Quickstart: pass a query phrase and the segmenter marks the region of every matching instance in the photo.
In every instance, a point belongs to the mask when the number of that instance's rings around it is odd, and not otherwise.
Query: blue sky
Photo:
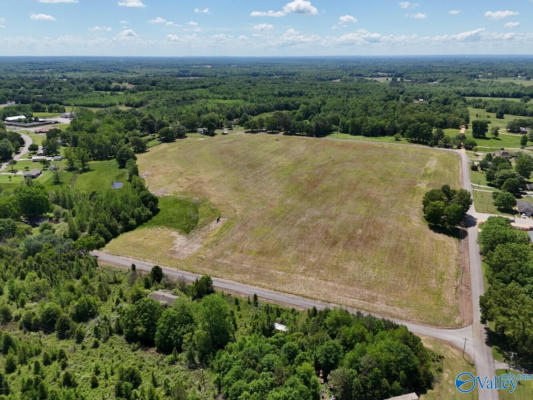
[[[327,55],[407,55],[430,54],[533,54],[533,0],[467,0],[457,1],[421,0],[412,2],[383,0],[205,0],[193,1],[171,0],[0,0],[0,55],[93,55],[116,56],[276,56]]]

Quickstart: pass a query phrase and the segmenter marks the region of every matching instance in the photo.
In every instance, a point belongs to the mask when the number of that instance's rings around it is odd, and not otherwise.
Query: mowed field
[[[212,138],[192,138],[156,147],[138,158],[139,167],[150,189],[160,196],[179,196],[192,200],[208,200],[222,216],[222,222],[207,223],[187,235],[164,227],[146,227],[126,234],[111,242],[105,250],[111,253],[135,257],[211,275],[296,294],[401,318],[448,326],[460,325],[457,288],[460,271],[458,240],[430,231],[424,223],[421,210],[421,200],[426,190],[446,183],[459,187],[459,160],[456,154],[413,146],[262,135],[231,135]]]

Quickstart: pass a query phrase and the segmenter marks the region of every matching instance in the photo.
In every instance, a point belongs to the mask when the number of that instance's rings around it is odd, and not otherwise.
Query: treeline
[[[7,161],[11,159],[15,153],[18,153],[20,149],[24,144],[24,141],[20,134],[16,132],[7,130],[4,124],[0,121],[0,161]]]
[[[496,114],[497,118],[502,119],[508,114],[510,115],[523,116],[529,117],[533,116],[533,103],[529,103],[530,99],[533,98],[533,92],[532,97],[528,96],[521,98],[521,101],[493,100],[481,99],[472,99],[468,100],[468,104],[474,108],[483,109],[488,112]]]
[[[492,333],[492,341],[506,352],[508,359],[526,368],[533,368],[533,362],[533,300],[532,282],[533,278],[532,265],[533,256],[529,236],[524,232],[513,229],[509,220],[501,217],[491,217],[483,224],[479,238],[482,253],[489,268],[488,272],[489,288],[480,301],[482,316],[482,322],[489,322]]]

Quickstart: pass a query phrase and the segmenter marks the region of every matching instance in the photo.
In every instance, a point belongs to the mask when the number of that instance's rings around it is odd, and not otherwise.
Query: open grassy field
[[[515,98],[495,97],[484,97],[478,96],[480,97],[473,96],[471,97],[469,96],[464,97],[468,100],[478,99],[492,101],[503,101],[520,102],[523,100],[519,98]]]
[[[461,351],[440,341],[424,337],[423,342],[424,345],[442,357],[441,362],[442,371],[439,381],[435,383],[434,388],[419,398],[422,400],[439,400],[443,399],[450,400],[473,400],[478,398],[478,393],[477,389],[472,392],[467,394],[461,393],[456,389],[455,383],[455,379],[458,374],[462,372],[469,372],[475,374],[475,367],[472,361],[466,355],[464,359]]]
[[[533,380],[528,380],[519,382],[516,392],[511,393],[508,391],[499,391],[499,400],[529,400],[533,399]],[[497,375],[501,375],[511,373],[515,375],[519,375],[523,373],[517,371],[497,370]]]
[[[476,211],[482,213],[496,214],[501,215],[508,216],[512,216],[512,214],[506,213],[499,211],[494,204],[492,192],[489,192],[490,189],[478,189],[474,188],[474,193],[473,198]]]
[[[212,222],[188,235],[163,227],[139,229],[117,238],[107,246],[106,251],[150,260],[186,269],[403,318],[450,326],[460,324],[457,292],[459,260],[458,240],[437,234],[428,229],[422,218],[421,200],[426,190],[446,183],[455,187],[459,186],[459,160],[456,154],[423,148],[351,141],[320,140],[266,135],[229,135],[212,138],[192,138],[156,147],[138,158],[140,170],[151,190],[160,196],[176,195],[199,201],[207,198],[221,213],[222,223]]]
[[[517,119],[524,118],[519,116],[505,115],[504,119],[497,119],[495,113],[489,113],[482,109],[476,109],[469,106],[470,121],[479,120],[485,120],[489,121],[489,131],[485,139],[475,138],[478,152],[490,152],[502,148],[520,149],[520,143],[521,135],[509,134],[506,129],[508,122]],[[446,136],[453,137],[460,133],[458,129],[445,129]],[[496,126],[500,129],[498,138],[493,137],[491,134],[491,129]],[[470,125],[466,132],[467,138],[472,138],[471,126]]]
[[[480,78],[479,81],[489,82],[510,83],[511,83],[524,86],[533,86],[533,80],[520,79],[515,77],[500,77],[498,78]]]

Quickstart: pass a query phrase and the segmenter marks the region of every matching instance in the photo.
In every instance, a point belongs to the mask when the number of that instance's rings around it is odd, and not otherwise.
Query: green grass
[[[33,115],[34,117],[39,118],[49,118],[58,117],[62,114],[61,113],[39,112],[34,112]]]
[[[24,132],[30,136],[34,144],[41,145],[46,138],[46,135],[44,134],[37,134],[33,132],[28,132]]]
[[[468,100],[472,100],[477,99],[492,101],[506,101],[517,102],[521,102],[521,99],[519,98],[515,98],[495,97],[472,97],[466,96],[468,97],[464,97]]]
[[[533,380],[526,381],[520,381],[516,391],[510,394],[509,391],[499,391],[499,400],[529,400],[533,399]],[[497,375],[501,375],[511,373],[518,375],[522,373],[515,371],[497,370]]]
[[[423,338],[424,345],[439,355],[443,357],[440,366],[442,370],[437,382],[434,385],[433,389],[424,394],[419,398],[422,400],[477,400],[478,396],[477,389],[471,393],[467,394],[460,393],[456,388],[455,383],[455,379],[458,374],[462,372],[469,372],[475,374],[475,367],[471,361],[462,357],[461,351],[442,342],[433,339]]]
[[[116,160],[110,160],[108,161],[98,161],[89,163],[90,170],[79,175],[75,175],[73,185],[74,189],[84,192],[91,192],[97,190],[111,190],[111,186],[113,182],[120,182],[124,183],[124,187],[128,187],[128,175],[125,169],[119,169]]]
[[[503,213],[498,210],[494,204],[492,193],[478,190],[474,189],[474,193],[473,198],[475,206],[476,211],[482,213],[495,214],[509,216],[512,214]]]
[[[199,219],[199,208],[197,204],[191,201],[179,198],[175,196],[168,196],[159,198],[159,204],[160,212],[153,218],[142,226],[142,228],[164,227],[185,233],[189,233],[197,226]]]
[[[471,182],[474,184],[483,185],[487,186],[487,182],[485,173],[477,171],[470,171],[471,178]]]
[[[343,139],[349,140],[370,141],[385,143],[409,143],[406,138],[402,138],[398,141],[392,136],[372,137],[368,137],[357,135],[359,136],[336,132],[328,136],[328,138]]]
[[[459,187],[459,160],[456,154],[423,147],[370,143],[354,140],[324,140],[273,135],[231,135],[209,138],[192,136],[187,139],[155,147],[138,157],[139,168],[152,192],[160,196],[172,195],[187,199],[207,199],[219,210],[224,223],[211,229],[198,244],[196,230],[186,237],[171,229],[159,228],[137,230],[121,236],[110,243],[106,249],[112,253],[152,260],[159,263],[315,298],[340,304],[442,325],[460,325],[457,294],[458,243],[456,239],[432,232],[423,221],[421,201],[426,190],[447,183],[454,187]],[[183,255],[183,247],[195,249]]]
[[[533,86],[533,80],[530,80],[520,79],[513,77],[500,77],[502,78],[491,79],[483,78],[479,80],[481,81],[490,82],[511,83],[524,86]]]

